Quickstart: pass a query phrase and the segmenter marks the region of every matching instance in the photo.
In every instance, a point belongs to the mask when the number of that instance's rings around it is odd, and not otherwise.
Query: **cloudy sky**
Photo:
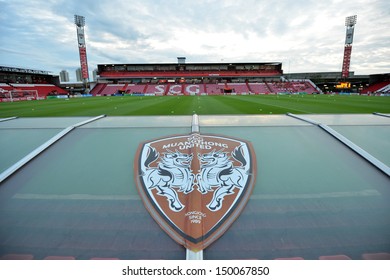
[[[75,0],[0,0],[0,65],[11,66],[50,71],[56,75],[63,69],[68,70],[72,79],[75,79],[74,71],[79,65],[76,29],[74,22],[74,14],[83,15],[86,21],[85,29],[89,71],[95,69],[97,64],[112,63],[176,63],[178,56],[186,56],[188,62],[282,62],[284,73],[328,71],[341,71],[343,52],[345,40],[345,17],[357,14],[350,70],[358,74],[390,73],[390,0],[277,0]]]

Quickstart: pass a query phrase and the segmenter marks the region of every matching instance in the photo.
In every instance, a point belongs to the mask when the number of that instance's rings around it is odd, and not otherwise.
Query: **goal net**
[[[39,99],[38,96],[38,91],[36,90],[29,90],[25,89],[27,90],[18,90],[2,91],[0,95],[0,99],[3,99],[0,101],[7,102],[30,100],[35,100]]]

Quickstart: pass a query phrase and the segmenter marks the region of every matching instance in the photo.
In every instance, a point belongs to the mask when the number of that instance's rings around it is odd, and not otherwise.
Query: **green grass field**
[[[22,101],[10,103],[0,103],[0,118],[16,116],[21,117],[77,116],[94,116],[104,114],[114,116],[163,115],[191,115],[195,113],[200,115],[211,114],[284,114],[288,112],[297,114],[322,113],[330,113],[334,114],[345,113],[370,113],[377,112],[390,113],[390,97],[362,96],[304,95],[257,95],[255,96],[195,96],[131,97],[97,97],[87,98],[57,99],[34,101]]]

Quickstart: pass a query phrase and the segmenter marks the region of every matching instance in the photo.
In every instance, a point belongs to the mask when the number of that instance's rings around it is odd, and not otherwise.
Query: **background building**
[[[64,70],[63,69],[60,73],[60,81],[63,82],[69,82],[69,75],[68,71]]]
[[[77,68],[76,71],[76,79],[78,82],[83,81],[82,76],[81,68]]]
[[[92,73],[93,77],[93,81],[97,81],[97,75],[98,69],[94,69]]]

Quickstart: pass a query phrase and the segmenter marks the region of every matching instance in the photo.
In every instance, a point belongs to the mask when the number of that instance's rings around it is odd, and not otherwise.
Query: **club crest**
[[[151,215],[164,231],[180,244],[193,251],[201,250],[205,248],[222,235],[238,216],[246,205],[254,186],[256,169],[255,155],[251,144],[245,141],[221,136],[194,133],[189,135],[179,135],[158,139],[140,144],[135,159],[135,178],[138,191],[145,206]]]

